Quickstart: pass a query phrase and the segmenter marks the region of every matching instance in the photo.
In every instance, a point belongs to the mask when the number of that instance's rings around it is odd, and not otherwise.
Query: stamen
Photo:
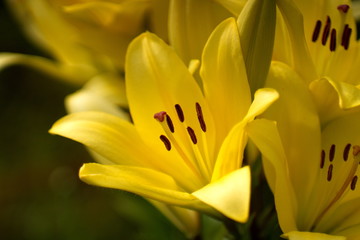
[[[328,169],[327,177],[327,181],[329,181],[330,182],[332,178],[333,165],[331,163]]]
[[[201,107],[199,103],[197,101],[196,106],[196,108],[198,120],[200,124],[200,126],[203,132],[206,132],[206,123],[205,123]]]
[[[187,127],[187,130],[190,137],[193,143],[193,144],[197,144],[197,138],[194,131],[191,127]]]
[[[348,159],[349,153],[351,146],[351,144],[347,144],[344,149],[343,156],[344,161],[347,161]]]
[[[164,135],[160,135],[160,139],[164,144],[166,149],[169,151],[171,150],[171,143],[169,139],[165,136]]]
[[[331,30],[330,46],[330,51],[335,51],[336,49],[336,30],[334,29]]]
[[[351,183],[350,187],[352,191],[353,190],[354,191],[356,187],[357,179],[358,181],[358,176],[355,175],[352,180]]]
[[[162,111],[154,114],[154,118],[160,122],[163,122],[165,118],[165,116],[168,114],[164,111]]]
[[[348,27],[350,26],[347,24],[346,24],[343,31],[342,40],[341,44],[344,48],[346,50],[348,49],[350,41],[350,36],[351,38],[352,29]]]
[[[335,153],[335,146],[336,145],[332,144],[330,149],[329,158],[329,159],[331,163],[334,159]]]
[[[175,107],[178,117],[181,122],[184,122],[185,118],[184,117],[183,111],[180,105],[178,104],[176,104]]]
[[[320,20],[317,20],[313,33],[312,37],[312,41],[315,42],[316,42],[319,36],[320,31],[321,27],[322,24]]]
[[[357,155],[359,155],[360,151],[360,146],[356,145],[354,145],[353,148],[353,154],[355,158]]]
[[[329,16],[327,16],[327,19],[325,27],[323,32],[322,39],[322,43],[325,47],[328,38],[329,36],[331,25],[331,20]]]
[[[337,8],[338,10],[344,12],[342,13],[347,13],[350,7],[350,6],[346,4],[341,4],[343,5],[339,5]]]
[[[169,115],[166,114],[166,121],[170,131],[171,131],[173,134],[175,130],[174,127],[173,123]]]
[[[325,162],[325,152],[326,151],[322,150],[321,153],[320,168],[323,169]]]

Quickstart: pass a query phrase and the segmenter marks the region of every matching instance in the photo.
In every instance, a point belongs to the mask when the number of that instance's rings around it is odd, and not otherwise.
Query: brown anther
[[[160,139],[164,144],[166,149],[169,151],[171,150],[171,143],[169,139],[165,136],[164,135],[160,135]]]
[[[330,51],[335,51],[336,49],[336,30],[334,29],[331,30],[330,41]]]
[[[358,176],[355,175],[352,180],[351,183],[350,187],[352,191],[353,190],[354,191],[356,187],[357,179],[358,181]]]
[[[312,41],[315,42],[316,42],[318,38],[320,33],[321,27],[322,24],[320,20],[316,20],[318,21],[316,22],[312,37]]]
[[[193,144],[197,144],[197,138],[194,131],[191,127],[187,127],[187,130],[190,137],[193,143]]]
[[[351,28],[350,29],[348,24],[346,24],[344,28],[342,36],[342,40],[341,44],[344,48],[346,51],[349,47],[351,34],[352,33],[352,29]]]
[[[206,132],[206,123],[205,123],[202,111],[202,109],[199,103],[197,101],[196,103],[196,108],[198,120],[201,128],[203,132]]]
[[[325,162],[325,152],[323,149],[321,152],[320,166],[321,170],[324,166]]]
[[[344,149],[343,156],[344,161],[347,161],[348,159],[349,153],[351,146],[351,144],[347,144]]]
[[[354,145],[353,148],[353,155],[356,156],[360,153],[360,146],[358,145]]]
[[[175,107],[178,117],[181,122],[184,122],[185,118],[184,117],[183,111],[180,105],[178,104],[176,104]]]
[[[331,163],[328,168],[327,179],[327,181],[331,181],[332,177],[333,166]]]
[[[170,131],[171,131],[173,134],[175,130],[174,127],[173,123],[169,115],[166,115],[166,121]]]
[[[164,111],[162,111],[154,114],[154,118],[160,122],[163,122],[165,118],[165,116],[168,114]]]
[[[333,143],[330,148],[329,156],[329,160],[331,163],[334,159],[335,155],[335,146]]]
[[[338,10],[344,12],[342,13],[347,13],[350,7],[350,6],[346,4],[341,4],[343,5],[339,5],[337,8]]]
[[[331,25],[331,20],[329,16],[327,16],[327,18],[326,25],[325,25],[322,37],[322,45],[324,45],[325,46],[330,33]]]

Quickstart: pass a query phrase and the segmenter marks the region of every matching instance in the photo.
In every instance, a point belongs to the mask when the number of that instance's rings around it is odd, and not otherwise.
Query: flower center
[[[330,16],[327,16],[323,30],[322,31],[322,27],[323,23],[320,19],[316,21],[312,36],[312,42],[317,42],[318,39],[321,39],[321,44],[325,47],[330,37],[330,42],[329,47],[330,51],[335,51],[337,46],[337,31],[334,27],[333,29],[331,25],[331,20]],[[349,47],[352,30],[349,26],[349,24],[345,24],[341,27],[342,28],[337,30],[342,31],[341,40],[340,44],[346,51]],[[336,8],[344,14],[348,14],[347,13],[350,7],[349,5],[343,4],[345,5],[340,5]],[[322,33],[321,35],[321,29]]]
[[[165,133],[160,135],[160,139],[164,145],[166,150],[169,151],[175,150],[181,157],[187,166],[197,175],[208,180],[211,180],[211,166],[209,166],[209,161],[206,161],[207,157],[206,141],[205,143],[206,138],[196,133],[195,126],[190,126],[187,124],[183,108],[178,104],[173,105],[177,115],[178,124],[179,128],[175,130],[175,126],[171,117],[167,112],[163,111],[154,114],[154,118],[159,121]],[[201,105],[196,101],[194,111],[198,121],[198,126],[201,130],[201,135],[206,133],[207,128]],[[202,139],[201,144],[198,143]]]
[[[358,178],[356,174],[358,167],[360,163],[360,145],[352,145],[349,143],[345,145],[345,146],[342,152],[342,162],[334,161],[336,152],[336,145],[334,144],[331,145],[327,156],[327,152],[324,150],[321,151],[320,160],[320,167],[323,176],[328,184],[334,183],[330,188],[338,188],[337,190],[331,189],[331,192],[334,192],[333,196],[326,206],[316,219],[312,229],[313,230],[323,217],[335,203],[336,203],[350,190],[355,192]],[[349,156],[352,147],[352,157]],[[328,163],[326,163],[327,159],[326,159],[328,155]]]

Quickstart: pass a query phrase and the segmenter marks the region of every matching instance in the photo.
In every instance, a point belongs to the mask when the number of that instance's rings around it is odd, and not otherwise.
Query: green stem
[[[234,238],[234,240],[241,240],[242,238],[238,228],[237,223],[231,220],[227,219],[228,220],[224,221],[224,224],[227,230]]]

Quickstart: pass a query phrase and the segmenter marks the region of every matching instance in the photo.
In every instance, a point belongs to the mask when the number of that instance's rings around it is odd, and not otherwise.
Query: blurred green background
[[[137,196],[119,191],[94,187],[81,182],[78,178],[78,170],[83,162],[92,162],[91,158],[81,145],[66,139],[48,134],[48,130],[55,121],[65,115],[63,100],[66,95],[74,92],[76,88],[55,79],[51,79],[33,70],[19,66],[12,66],[0,72],[0,226],[0,239],[60,239],[64,240],[81,239],[184,239],[181,233],[175,228],[150,204]],[[4,1],[0,1],[0,52],[16,52],[44,56],[45,54],[31,44],[22,33],[20,27],[6,8]]]

